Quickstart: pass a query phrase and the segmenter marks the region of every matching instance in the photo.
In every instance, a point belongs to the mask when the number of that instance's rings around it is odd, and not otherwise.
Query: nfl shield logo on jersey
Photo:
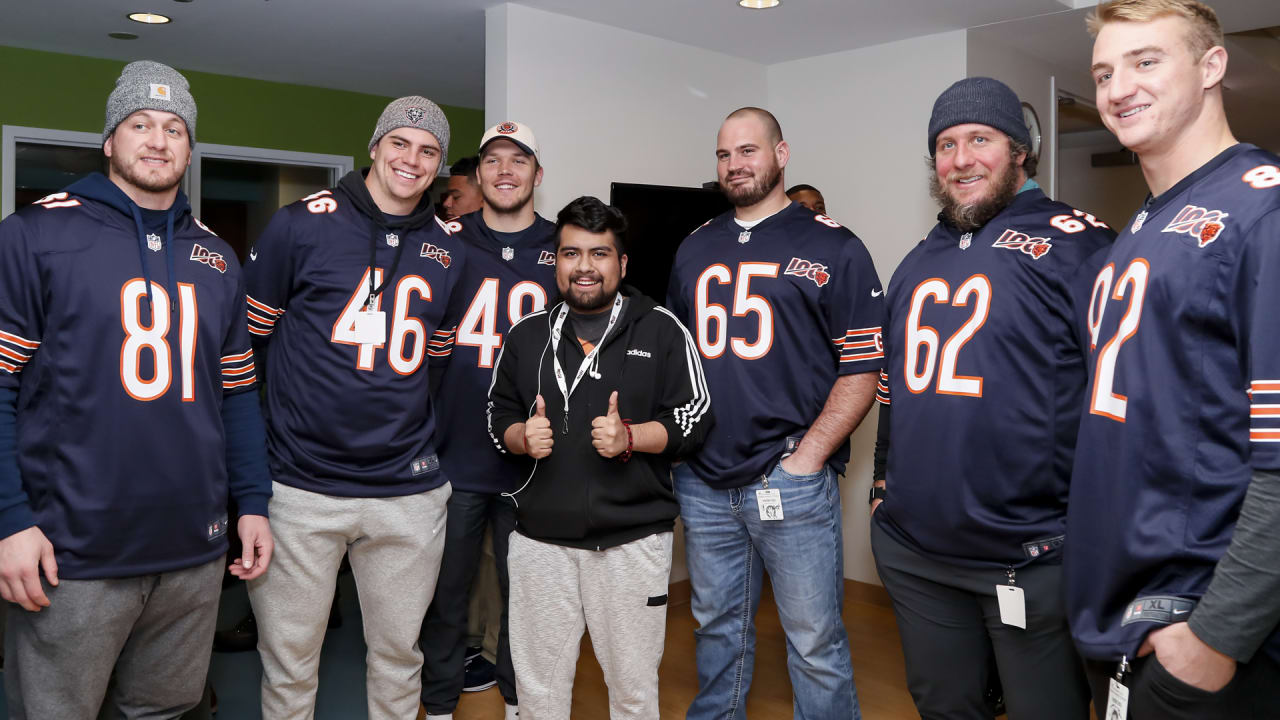
[[[160,251],[162,247],[162,240],[159,235],[152,233],[147,235],[146,239],[147,241],[147,246],[149,250],[156,252]]]
[[[959,243],[959,247],[962,251],[970,247],[973,235],[973,232],[965,232],[961,237]]]
[[[739,233],[738,242],[741,244],[745,244],[749,242],[751,233],[745,230]]]
[[[393,233],[388,233],[385,238],[388,245],[393,248],[398,247],[399,243],[399,238],[397,234]]]
[[[511,261],[514,257],[514,249],[510,247],[504,247],[501,253],[503,261]]]

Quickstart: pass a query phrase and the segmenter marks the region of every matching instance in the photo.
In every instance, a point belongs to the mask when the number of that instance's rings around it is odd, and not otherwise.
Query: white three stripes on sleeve
[[[686,364],[688,369],[690,382],[694,394],[688,402],[674,410],[674,418],[686,437],[692,432],[693,428],[711,407],[711,400],[701,365],[698,359],[699,355],[695,342],[689,332],[679,321],[674,314],[660,306],[654,308],[669,316],[683,334],[685,341]]]

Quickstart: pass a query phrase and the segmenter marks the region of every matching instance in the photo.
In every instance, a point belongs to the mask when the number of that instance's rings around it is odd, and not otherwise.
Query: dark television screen
[[[628,264],[626,281],[660,304],[665,302],[669,277],[676,252],[680,244],[693,230],[732,207],[719,189],[709,189],[614,182],[611,186],[610,204],[622,211],[628,220]]]

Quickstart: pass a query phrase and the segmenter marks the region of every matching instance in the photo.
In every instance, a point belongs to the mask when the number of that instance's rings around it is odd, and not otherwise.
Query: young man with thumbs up
[[[489,396],[489,432],[499,452],[530,455],[537,462],[515,495],[518,522],[508,550],[510,585],[509,632],[522,720],[568,720],[581,634],[588,628],[608,686],[612,719],[658,717],[658,668],[663,648],[673,521],[679,512],[670,481],[670,462],[698,450],[711,424],[710,399],[693,339],[672,314],[632,288],[620,285],[626,271],[625,220],[619,211],[592,197],[581,197],[564,208],[557,217],[556,280],[563,302],[526,316],[512,328],[497,360]]]

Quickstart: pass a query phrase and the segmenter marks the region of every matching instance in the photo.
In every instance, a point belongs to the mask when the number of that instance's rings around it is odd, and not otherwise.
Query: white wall
[[[1091,167],[1091,154],[1098,152],[1112,152],[1120,148],[1119,142],[1114,140],[1102,144],[1060,149],[1060,188],[1059,199],[1077,208],[1093,214],[1119,232],[1145,200],[1148,190],[1141,168],[1137,165],[1096,168]]]
[[[810,184],[822,190],[829,214],[852,230],[866,243],[884,284],[903,257],[935,225],[938,208],[928,194],[927,141],[928,121],[936,96],[965,74],[966,32],[957,31],[773,65],[768,68],[768,106],[778,118],[792,151],[784,182]],[[870,480],[877,411],[876,407],[853,437],[853,455],[841,486],[844,520],[845,577],[864,582],[879,583],[868,542],[869,524],[866,501]]]
[[[526,123],[536,131],[546,172],[535,201],[541,214],[552,218],[568,201],[587,193],[607,200],[611,181],[693,186],[715,179],[714,139],[723,116],[739,106],[766,104],[764,65],[625,30],[507,3],[486,10],[486,125],[509,119]]]

